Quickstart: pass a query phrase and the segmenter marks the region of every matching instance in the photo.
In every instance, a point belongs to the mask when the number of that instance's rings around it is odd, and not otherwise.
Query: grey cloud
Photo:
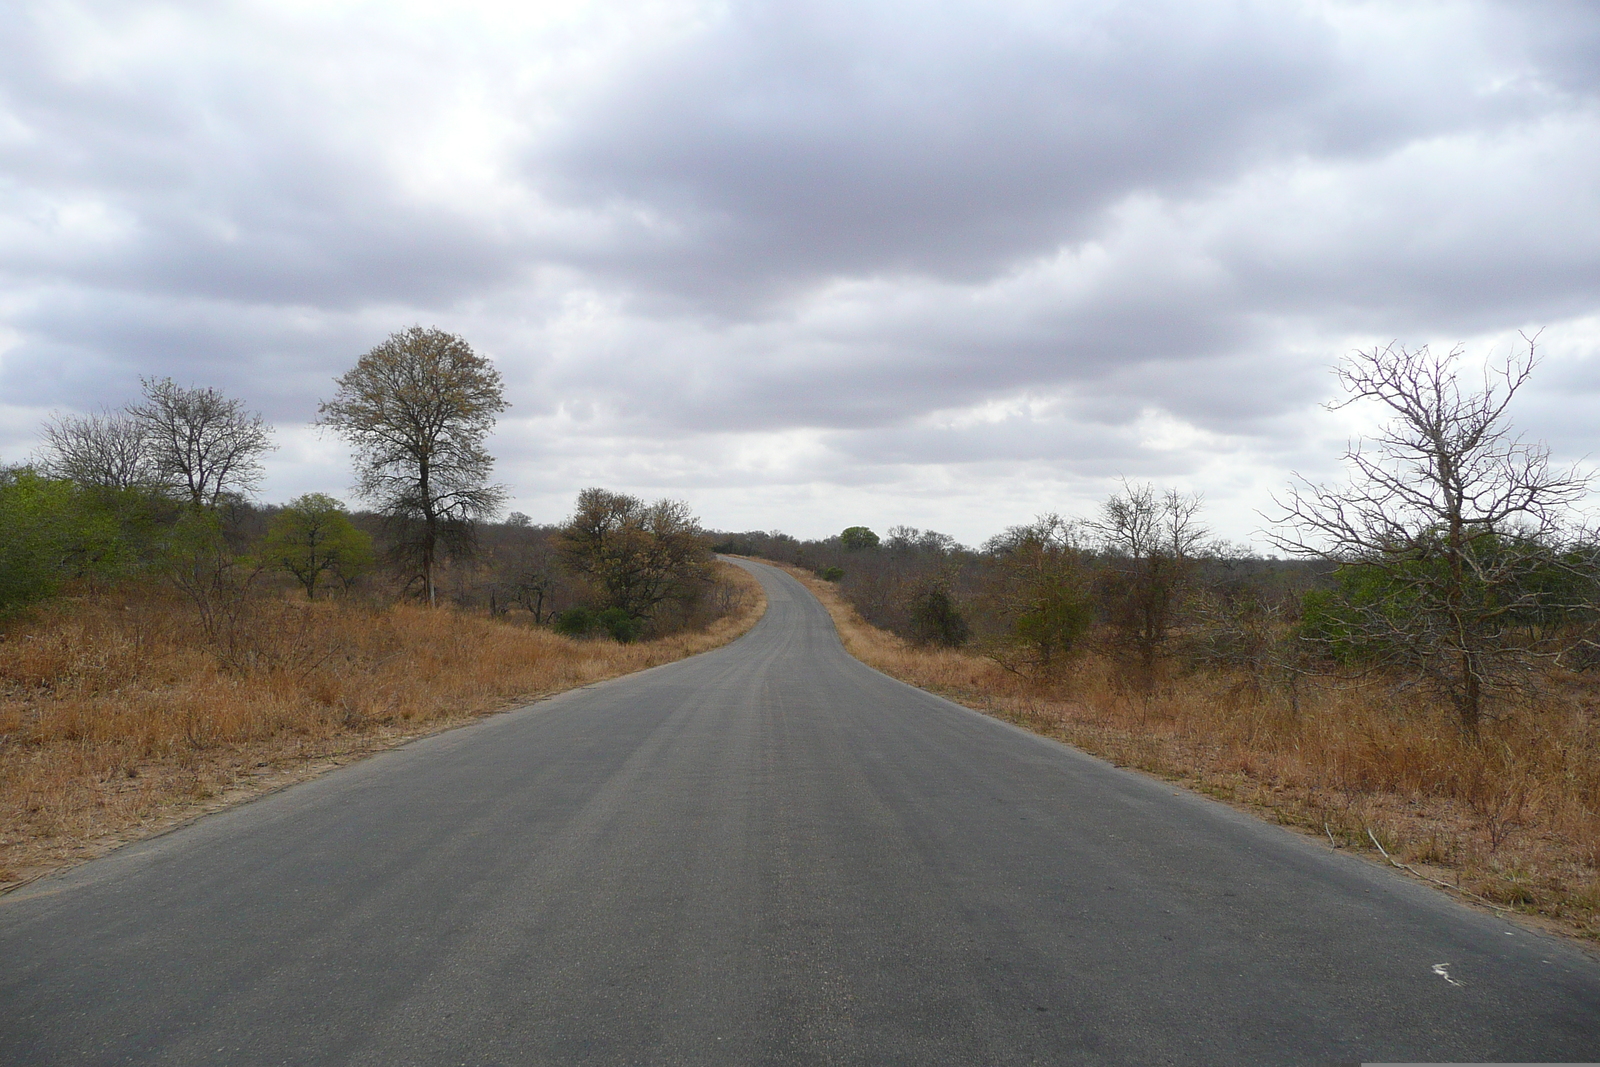
[[[165,376],[224,389],[278,421],[309,421],[315,414],[315,397],[331,393],[331,379],[389,331],[355,317],[322,315],[303,310],[287,316],[278,308],[193,298],[181,299],[90,287],[55,286],[31,293],[27,309],[13,313],[9,321],[27,338],[6,353],[0,367],[0,385],[11,403],[74,407],[119,406],[137,394],[139,376]]]
[[[1457,83],[1404,102],[1376,90],[1385,75],[1340,52],[1328,23],[1292,6],[1085,4],[1007,16],[990,5],[857,5],[811,4],[734,5],[730,17],[705,35],[653,57],[572,111],[563,135],[533,151],[532,175],[572,204],[640,210],[674,225],[651,227],[596,267],[623,271],[636,282],[686,290],[707,301],[838,275],[921,272],[970,282],[1095,232],[1103,210],[1136,192],[1188,195],[1263,159],[1286,154],[1371,154],[1417,136],[1510,117],[1501,99],[1474,103],[1461,74],[1441,63],[1436,74]]]
[[[1325,366],[1362,337],[1460,337],[1556,322],[1581,333],[1600,296],[1600,203],[1594,192],[1598,17],[1587,4],[1467,5],[1304,4],[847,4],[831,2],[710,6],[683,32],[604,53],[581,77],[525,88],[546,47],[583,50],[585,43],[500,39],[467,16],[416,27],[402,13],[328,15],[315,34],[269,9],[194,4],[160,8],[174,41],[118,33],[144,6],[12,4],[0,24],[0,324],[17,339],[0,357],[5,402],[43,407],[121,402],[145,372],[219,385],[286,423],[307,420],[332,377],[388,332],[414,322],[460,331],[501,363],[518,405],[497,442],[507,465],[547,490],[550,477],[682,486],[841,485],[924,494],[919,472],[955,470],[1022,500],[1006,468],[1071,482],[1113,475],[1190,477],[1222,465],[1238,483],[1306,453],[1303,413],[1334,388]],[[448,155],[455,120],[492,126],[502,139],[460,148],[489,193],[414,182],[421,146]],[[1138,432],[1151,410],[1199,428],[1194,445],[1152,447]],[[1032,401],[1030,414],[973,419],[973,407]],[[735,463],[726,449],[759,439],[773,455]],[[96,32],[117,44],[106,60],[79,40]]]
[[[153,294],[346,309],[376,300],[438,303],[517,276],[525,249],[510,248],[503,232],[487,232],[474,218],[407,197],[386,157],[394,146],[365,143],[340,110],[357,102],[328,98],[326,88],[292,70],[293,57],[269,49],[259,56],[245,39],[206,40],[171,63],[74,59],[71,39],[33,8],[19,4],[0,17],[0,37],[9,61],[0,71],[0,99],[19,135],[0,141],[0,166],[33,224],[33,239],[14,240],[0,256],[0,275],[63,280]],[[88,204],[105,215],[104,233],[78,236],[51,220],[51,214]],[[101,12],[101,32],[116,33],[118,19],[133,15]]]
[[[1585,0],[1500,0],[1497,28],[1520,44],[1530,55],[1536,76],[1562,91],[1592,98],[1600,89],[1600,9]]]

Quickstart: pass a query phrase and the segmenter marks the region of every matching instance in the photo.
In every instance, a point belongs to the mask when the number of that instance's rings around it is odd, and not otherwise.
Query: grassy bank
[[[827,606],[850,653],[887,674],[1120,764],[1173,780],[1329,842],[1400,866],[1464,900],[1518,913],[1537,923],[1587,939],[1600,939],[1600,693],[1592,680],[1554,676],[1537,706],[1487,726],[1479,744],[1463,739],[1449,710],[1395,687],[1353,687],[1303,681],[1292,690],[1228,671],[1172,672],[1146,691],[1123,686],[1114,663],[1092,656],[1049,685],[1031,682],[972,652],[916,646],[864,622],[829,583],[789,567]]]
[[[710,650],[748,631],[766,608],[759,585],[745,571],[719,562],[714,597],[723,613],[705,628],[632,644],[564,638],[542,628],[451,610],[272,598],[253,603],[229,630],[227,655],[220,656],[187,604],[161,589],[131,588],[107,596],[53,601],[0,628],[0,891],[202,813],[244,800],[372,752],[544,696]]]

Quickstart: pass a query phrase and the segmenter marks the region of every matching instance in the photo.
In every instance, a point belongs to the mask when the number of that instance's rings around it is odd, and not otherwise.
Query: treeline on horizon
[[[1033,523],[1011,526],[974,549],[936,531],[894,525],[884,536],[858,525],[826,538],[804,540],[773,530],[719,535],[716,551],[789,563],[833,584],[864,620],[917,646],[967,648],[1034,682],[1059,687],[1087,657],[1104,657],[1129,691],[1151,692],[1176,672],[1218,671],[1236,674],[1252,685],[1296,690],[1302,679],[1384,680],[1422,688],[1452,708],[1464,732],[1475,736],[1483,718],[1509,715],[1535,699],[1552,670],[1588,674],[1600,667],[1600,540],[1588,529],[1572,529],[1568,538],[1520,527],[1480,536],[1460,570],[1429,529],[1418,531],[1408,551],[1336,558],[1330,551],[1299,558],[1264,557],[1206,537],[1199,496],[1127,483],[1088,517],[1039,516]]]
[[[1130,686],[1153,685],[1163,665],[1234,667],[1264,676],[1287,670],[1295,639],[1304,637],[1307,600],[1316,613],[1337,587],[1338,565],[1329,561],[1262,557],[1203,539],[1198,498],[1141,484],[1124,486],[1093,519],[1075,519],[1051,514],[1008,528],[974,549],[942,533],[897,524],[881,535],[858,525],[826,538],[803,540],[774,530],[721,534],[713,546],[719,552],[789,563],[834,584],[863,619],[918,646],[965,648],[986,655],[1011,671],[1040,682],[1060,680],[1084,654],[1099,653],[1117,659]],[[1111,514],[1165,527],[1163,543],[1151,545]]]

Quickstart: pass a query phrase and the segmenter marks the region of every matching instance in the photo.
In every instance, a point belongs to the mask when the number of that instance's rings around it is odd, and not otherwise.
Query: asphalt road
[[[728,648],[539,703],[387,753],[0,898],[0,1064],[672,1064],[676,1063],[1233,1064],[1600,1059],[1600,965],[1571,947],[1471,911],[1360,860],[955,706],[872,672],[843,653],[824,610],[788,576],[756,566],[772,603],[757,629]]]

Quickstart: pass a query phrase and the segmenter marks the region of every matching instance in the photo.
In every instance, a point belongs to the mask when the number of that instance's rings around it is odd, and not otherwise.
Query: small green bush
[[[560,612],[555,616],[552,626],[555,632],[564,636],[577,637],[587,636],[594,624],[594,615],[587,608],[575,607]]]
[[[625,609],[618,607],[611,607],[596,615],[594,621],[597,628],[603,629],[610,637],[620,643],[629,643],[639,636],[643,626],[640,621],[631,617]]]
[[[638,639],[643,629],[642,621],[634,618],[622,607],[612,607],[597,612],[581,607],[575,607],[556,614],[552,625],[556,633],[572,637],[606,636],[620,643],[628,643]]]

